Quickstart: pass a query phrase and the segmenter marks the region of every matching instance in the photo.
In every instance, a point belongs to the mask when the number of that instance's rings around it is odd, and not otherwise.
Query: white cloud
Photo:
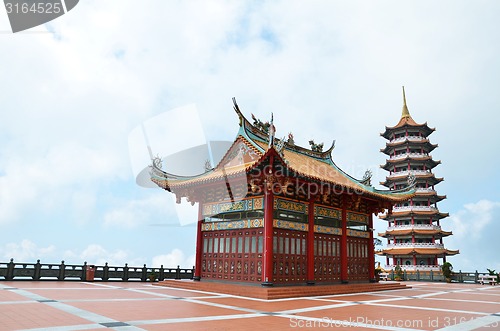
[[[80,259],[87,262],[87,264],[102,265],[106,263],[110,266],[122,266],[126,264],[137,267],[142,266],[144,263],[136,258],[131,257],[129,251],[122,249],[108,249],[98,244],[90,244],[80,253],[78,255]],[[74,255],[75,253],[67,252],[68,256]]]
[[[454,237],[457,239],[471,241],[477,241],[482,239],[488,232],[492,231],[492,227],[497,225],[491,223],[496,213],[500,212],[500,202],[495,202],[487,200],[482,200],[476,203],[469,203],[464,205],[463,208],[456,213],[450,216],[451,224],[450,228],[453,228]],[[443,223],[443,227],[446,228],[446,219]]]
[[[467,203],[458,212],[451,215],[450,218],[451,224],[445,219],[442,223],[443,230],[453,230],[453,235],[449,237],[444,238],[445,247],[452,249],[459,249],[461,254],[453,256],[449,259],[455,267],[455,270],[474,271],[486,272],[486,268],[495,269],[500,270],[500,260],[498,257],[498,250],[496,248],[500,231],[500,223],[495,221],[500,217],[500,202],[485,200],[481,200],[475,203]]]
[[[176,248],[169,253],[161,255],[154,256],[152,260],[152,267],[158,267],[162,266],[166,268],[171,267],[175,267],[179,266],[182,268],[191,268],[195,263],[195,257],[194,255],[186,257],[182,250]]]
[[[29,262],[34,263],[38,259],[42,259],[47,256],[52,256],[56,252],[56,248],[53,244],[46,247],[37,247],[39,246],[32,241],[25,239],[18,243],[8,243],[1,247],[0,248],[0,255],[5,262],[13,258],[15,262]]]
[[[168,193],[157,190],[151,190],[143,199],[137,199],[116,201],[112,210],[108,211],[104,214],[104,227],[134,228],[143,225],[149,225],[153,223],[157,224],[162,223],[177,224],[177,219],[172,211],[171,202]]]
[[[89,148],[76,143],[64,143],[50,147],[45,155],[40,157],[22,159],[21,155],[14,155],[5,162],[4,174],[0,178],[0,223],[11,221],[20,217],[26,210],[26,206],[30,206],[36,210],[52,212],[69,203],[77,209],[92,209],[95,202],[88,190],[96,193],[98,180],[109,181],[115,179],[119,162],[115,156],[109,155],[103,150]]]

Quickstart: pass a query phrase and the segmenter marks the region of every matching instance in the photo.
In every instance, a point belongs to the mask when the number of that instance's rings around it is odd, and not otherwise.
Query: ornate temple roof
[[[421,133],[426,137],[434,131],[435,131],[435,128],[430,128],[426,122],[422,124],[415,122],[411,116],[406,103],[405,91],[403,86],[403,100],[404,102],[402,110],[402,115],[400,120],[395,126],[391,127],[385,127],[385,131],[382,133],[380,135],[387,139],[390,139],[393,132],[398,130],[402,128],[409,127],[418,128]]]
[[[233,98],[234,109],[239,118],[240,129],[232,145],[217,166],[197,176],[179,176],[165,172],[162,168],[160,159],[156,159],[153,163],[151,173],[151,180],[161,187],[170,191],[177,188],[194,188],[207,183],[224,181],[230,178],[241,177],[269,161],[270,155],[285,168],[292,176],[305,178],[309,180],[353,190],[356,194],[391,202],[399,202],[407,200],[415,195],[415,190],[413,186],[400,190],[379,190],[370,185],[370,177],[359,180],[352,177],[336,166],[332,159],[331,153],[335,145],[335,140],[330,148],[325,151],[322,150],[322,146],[311,141],[311,149],[306,148],[296,145],[293,140],[293,136],[289,136],[288,140],[274,138],[275,129],[273,123],[264,123],[254,117],[254,124],[250,123],[244,116]]]
[[[415,139],[411,140],[411,138],[407,137],[403,137],[403,138],[395,141],[391,141],[387,142],[385,148],[380,149],[380,152],[385,153],[383,154],[391,155],[393,150],[399,147],[405,147],[410,142],[412,146],[421,147],[429,153],[439,146],[436,144],[431,144],[428,138]]]
[[[459,250],[450,250],[443,248],[421,248],[406,247],[402,248],[393,248],[381,250],[375,253],[378,255],[383,255],[381,256],[390,255],[410,255],[414,254],[425,255],[447,255],[449,256],[459,254]]]
[[[382,237],[393,236],[402,236],[414,234],[423,235],[439,235],[442,237],[444,237],[452,235],[452,231],[446,231],[439,229],[423,229],[413,228],[410,228],[406,229],[400,229],[388,230],[382,233],[378,233],[378,235]]]
[[[428,183],[430,186],[435,185],[443,181],[445,179],[441,178],[437,178],[432,172],[420,173],[415,171],[411,172],[414,174],[418,181],[421,179],[425,179]],[[388,187],[390,187],[392,183],[401,183],[399,182],[405,181],[408,176],[408,173],[404,172],[400,174],[396,173],[391,176],[386,177],[386,181],[380,182],[381,185]]]
[[[428,210],[421,210],[408,208],[408,210],[404,210],[404,209],[400,211],[394,209],[390,215],[390,219],[406,216],[432,216],[434,220],[442,219],[448,217],[450,213],[445,213],[439,212],[439,210],[438,209]],[[380,219],[384,220],[388,218],[388,214],[379,215]]]
[[[408,162],[409,160],[411,164],[420,165],[425,165],[427,169],[432,169],[442,162],[438,160],[436,161],[432,159],[432,156],[428,155],[418,154],[420,155],[416,155],[406,154],[408,155],[403,155],[399,158],[387,159],[385,164],[379,166],[382,168],[389,171],[396,165],[400,164],[404,161]]]

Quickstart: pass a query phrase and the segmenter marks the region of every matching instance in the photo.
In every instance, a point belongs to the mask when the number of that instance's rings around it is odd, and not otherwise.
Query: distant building
[[[398,190],[406,186],[408,182],[413,182],[416,189],[415,196],[406,201],[396,204],[393,209],[380,218],[388,222],[388,229],[378,235],[387,238],[387,247],[377,253],[386,256],[387,269],[398,265],[407,270],[439,270],[439,259],[446,262],[446,256],[458,254],[459,250],[449,250],[444,247],[443,238],[452,235],[452,232],[444,231],[441,227],[441,220],[449,216],[449,214],[440,212],[437,206],[438,202],[444,200],[446,196],[438,195],[434,187],[444,179],[435,177],[432,169],[442,162],[433,160],[430,152],[434,150],[438,145],[431,144],[428,137],[436,129],[428,127],[427,123],[419,124],[414,121],[407,108],[405,93],[403,86],[403,106],[401,120],[393,127],[387,127],[381,135],[388,140],[385,148],[380,151],[389,156],[382,168],[390,172],[382,184],[392,190]]]
[[[414,195],[414,189],[406,188],[398,191],[378,190],[371,186],[369,173],[361,180],[354,179],[336,166],[331,155],[334,145],[324,152],[323,145],[310,141],[311,149],[296,145],[291,134],[280,140],[274,137],[276,130],[272,122],[263,122],[253,116],[253,124],[246,119],[233,99],[240,127],[234,142],[217,166],[197,176],[177,176],[164,171],[159,158],[152,163],[151,180],[162,188],[176,195],[178,204],[183,197],[192,204],[199,203],[196,251],[195,279],[256,283],[264,285],[285,284],[366,282],[374,280],[373,213],[378,213],[406,200]]]

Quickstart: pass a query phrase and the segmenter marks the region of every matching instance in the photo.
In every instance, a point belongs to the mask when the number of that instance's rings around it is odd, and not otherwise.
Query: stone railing
[[[404,159],[408,157],[415,158],[421,158],[428,157],[428,155],[427,154],[419,153],[403,153],[405,154],[401,154],[390,156],[390,160]]]
[[[435,192],[435,190],[430,187],[426,188],[418,187],[416,187],[417,194],[419,192]]]
[[[438,211],[438,209],[436,207],[432,206],[396,206],[392,208],[394,212],[411,211]]]
[[[422,271],[431,271],[429,270],[437,271],[441,271],[441,267],[438,265],[400,265],[400,266],[402,270],[411,271],[421,270]],[[396,266],[394,265],[387,265],[383,268],[386,270],[394,270]]]
[[[15,263],[12,258],[9,263],[0,262],[0,280],[24,280],[28,279],[35,280],[57,280],[61,281],[68,280],[93,281],[145,281],[149,280],[180,279],[192,279],[194,274],[194,266],[192,269],[172,268],[165,268],[162,266],[159,268],[144,267],[130,267],[126,264],[123,266],[108,266],[107,262],[104,266],[91,265],[86,262],[82,265],[66,265],[63,260],[60,264],[41,264],[39,259],[36,263]]]
[[[387,228],[387,231],[398,230],[414,229],[429,230],[441,230],[441,227],[436,225],[430,224],[411,224],[407,225],[401,225],[391,226]]]
[[[406,170],[404,171],[397,172],[393,172],[387,176],[390,178],[393,177],[407,176],[411,174],[418,175],[427,175],[432,173],[428,170]]]
[[[400,142],[408,140],[409,141],[423,141],[427,139],[425,137],[415,136],[404,136],[406,137],[401,137],[390,140],[390,143],[393,143]]]
[[[387,248],[435,248],[445,249],[443,244],[435,243],[413,243],[409,242],[411,243],[403,243],[389,244],[388,243]]]
[[[400,265],[403,272],[402,280],[413,281],[437,281],[444,282],[446,280],[441,271],[441,266],[431,265]],[[467,283],[479,283],[480,275],[486,275],[489,273],[480,273],[476,270],[475,272],[463,272],[460,270],[457,272],[452,272],[451,278],[452,282]],[[394,265],[388,265],[383,268],[388,273],[387,280],[394,280],[396,275],[394,271],[395,267]]]

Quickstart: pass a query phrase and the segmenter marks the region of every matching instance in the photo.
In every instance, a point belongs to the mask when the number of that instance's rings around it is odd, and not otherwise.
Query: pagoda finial
[[[402,88],[403,90],[403,102],[404,102],[402,110],[402,118],[407,118],[411,117],[411,116],[407,107],[405,93],[404,85]]]

